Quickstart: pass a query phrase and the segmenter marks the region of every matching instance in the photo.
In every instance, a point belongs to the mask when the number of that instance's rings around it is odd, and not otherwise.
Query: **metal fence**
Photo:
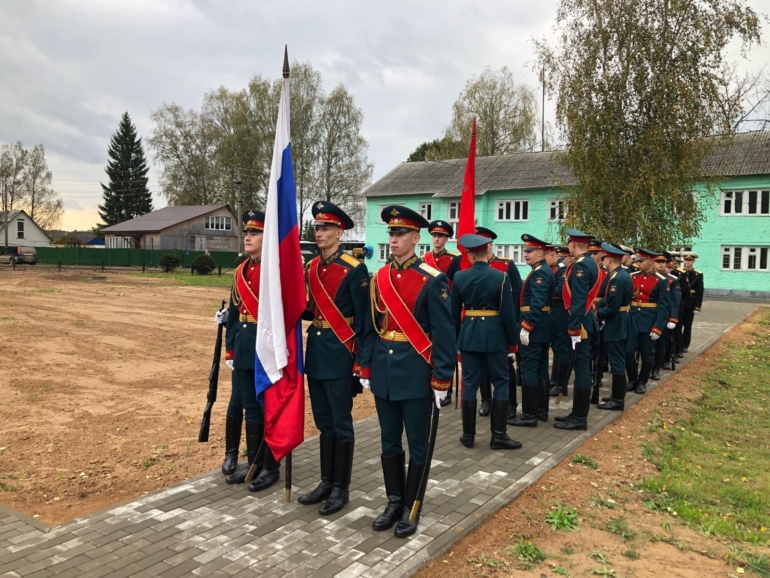
[[[39,263],[67,266],[79,265],[83,266],[128,267],[157,267],[158,261],[163,255],[172,254],[181,259],[181,267],[186,268],[190,267],[194,259],[205,252],[201,251],[167,250],[133,249],[94,249],[75,247],[64,248],[50,247],[37,247]],[[234,266],[238,257],[238,252],[209,252],[216,265],[228,269]]]

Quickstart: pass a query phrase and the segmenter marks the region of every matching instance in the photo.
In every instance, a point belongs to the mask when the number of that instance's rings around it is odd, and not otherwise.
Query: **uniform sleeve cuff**
[[[371,377],[371,368],[367,368],[359,366],[359,372],[358,374],[360,378],[366,379],[370,379]],[[355,365],[354,367],[354,372],[355,370]]]
[[[234,358],[234,351],[232,350],[226,350],[225,360],[233,360]]]
[[[657,327],[653,327],[651,331],[656,334],[659,335],[663,334],[662,333],[662,330],[658,329]]]
[[[579,328],[575,329],[568,329],[568,334],[571,336],[581,336],[582,330]]]
[[[530,333],[534,331],[535,327],[530,322],[526,320],[522,320],[521,324],[522,328],[523,328],[530,332]]]
[[[679,320],[676,318],[669,318],[669,322],[676,323],[674,324],[678,323]]]
[[[431,388],[438,391],[448,391],[451,386],[451,380],[444,381],[433,378],[431,380]]]
[[[352,371],[355,375],[359,375],[360,377],[362,369],[360,363],[356,362],[353,365]]]
[[[508,345],[507,348],[508,352],[511,353],[518,353],[518,345]]]

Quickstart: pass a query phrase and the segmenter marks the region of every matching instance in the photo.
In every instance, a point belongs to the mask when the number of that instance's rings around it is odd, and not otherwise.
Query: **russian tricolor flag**
[[[299,239],[295,184],[293,174],[290,140],[290,85],[288,56],[285,52],[281,95],[265,214],[256,345],[255,382],[258,399],[263,404],[265,416],[265,439],[277,462],[304,441],[304,379],[302,355],[301,316],[306,307],[305,285]]]

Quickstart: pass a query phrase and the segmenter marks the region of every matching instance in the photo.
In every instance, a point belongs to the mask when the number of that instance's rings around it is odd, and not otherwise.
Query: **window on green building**
[[[431,250],[431,246],[427,244],[419,244],[417,247],[417,257],[421,257]]]
[[[523,245],[507,244],[499,244],[495,246],[495,255],[498,257],[503,257],[511,259],[516,265],[524,265],[525,261],[523,255]]]
[[[560,199],[548,199],[548,220],[553,221],[564,221],[566,213],[566,206],[564,201]]]
[[[385,262],[390,255],[389,244],[385,243],[386,244],[378,244],[378,253],[379,261]]]
[[[528,200],[509,200],[505,201],[497,201],[497,214],[496,221],[500,222],[523,221],[528,221]]]
[[[456,236],[457,226],[459,222],[460,202],[456,201],[457,202],[449,202],[447,206],[447,215],[446,220],[451,224]],[[455,236],[450,237],[451,240],[455,239]]]
[[[723,191],[721,201],[721,214],[724,216],[747,215],[753,215],[766,216],[770,215],[770,190],[749,190],[745,191]]]
[[[419,203],[419,211],[420,215],[430,222],[432,219],[432,203]]]
[[[722,270],[762,271],[766,271],[770,270],[768,266],[768,253],[770,253],[770,247],[750,246],[722,246]]]

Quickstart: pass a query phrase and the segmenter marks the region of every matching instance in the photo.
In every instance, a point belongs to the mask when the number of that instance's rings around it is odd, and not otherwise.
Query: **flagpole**
[[[285,497],[287,504],[291,499],[291,489],[292,485],[291,481],[292,477],[292,456],[293,452],[289,452],[286,456],[285,469]]]

